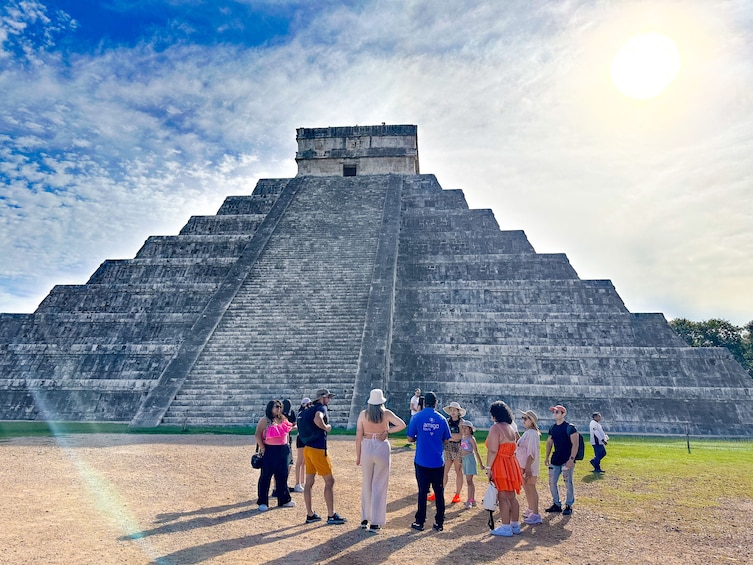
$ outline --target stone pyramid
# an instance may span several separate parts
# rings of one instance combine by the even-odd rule
[[[631,314],[608,280],[580,280],[564,254],[537,254],[522,231],[501,231],[490,210],[469,210],[461,190],[443,190],[433,175],[420,175],[416,125],[298,129],[298,177],[260,180],[251,196],[229,196],[215,216],[192,217],[177,236],[150,236],[134,259],[105,261],[84,285],[55,286],[33,314],[0,314],[0,419],[130,422],[133,426],[184,425],[240,426],[255,423],[272,397],[299,400],[326,386],[338,395],[330,406],[333,424],[352,427],[372,387],[384,388],[391,407],[404,417],[414,387],[437,391],[441,402],[459,401],[481,428],[488,422],[488,404],[500,398],[514,408],[535,410],[546,427],[551,404],[564,403],[570,420],[584,429],[593,411],[601,411],[609,432],[751,436],[753,428],[753,381],[725,349],[686,347],[660,314]]]

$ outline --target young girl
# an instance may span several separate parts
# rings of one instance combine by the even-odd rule
[[[525,431],[518,441],[516,456],[521,468],[524,482],[523,487],[526,497],[528,508],[523,512],[524,522],[531,525],[542,524],[542,519],[539,513],[539,497],[536,489],[536,485],[540,464],[540,432],[538,428],[537,415],[533,410],[521,411]]]
[[[299,436],[296,436],[296,453],[295,476],[296,483],[294,487],[294,492],[304,492],[305,472],[304,445]],[[308,397],[304,397],[301,402],[298,412],[298,417],[300,417],[301,413],[310,405],[311,401]]]
[[[477,447],[477,443],[474,436],[475,429],[471,421],[462,420],[460,425],[461,429],[461,453],[463,457],[462,462],[462,469],[466,479],[468,490],[468,498],[465,507],[468,509],[472,507],[476,507],[474,477],[477,473],[477,469],[476,460],[483,471],[486,468],[482,461]]]

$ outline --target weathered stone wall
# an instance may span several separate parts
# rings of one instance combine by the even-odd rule
[[[296,154],[296,161],[298,165],[298,176],[344,176],[344,166],[355,167],[354,176],[385,174],[415,174],[419,173],[417,134],[416,125],[383,125],[379,126],[334,127],[324,128],[298,128],[297,133],[298,150]]]
[[[461,190],[442,190],[433,175],[390,174],[396,159],[417,165],[415,126],[371,126],[364,128],[321,128],[299,131],[300,159],[320,163],[319,174],[341,166],[343,158],[364,159],[385,174],[344,177],[340,174],[261,180],[251,196],[229,196],[216,215],[192,217],[177,236],[150,236],[133,259],[104,261],[85,285],[55,286],[33,315],[0,315],[0,419],[129,421],[133,424],[245,425],[256,421],[270,398],[289,398],[295,403],[325,386],[338,394],[331,406],[333,424],[353,426],[372,386],[385,389],[391,407],[407,418],[407,402],[416,386],[437,392],[443,405],[455,400],[468,408],[468,416],[480,427],[488,426],[488,405],[500,398],[516,409],[535,409],[546,428],[551,404],[565,403],[570,421],[584,429],[594,409],[600,411],[610,432],[673,433],[753,435],[753,381],[725,349],[687,348],[659,314],[631,314],[609,281],[581,281],[564,254],[537,254],[522,231],[502,231],[490,210],[469,210]]]
[[[190,219],[182,235],[150,237],[134,259],[104,262],[85,285],[59,285],[53,288],[34,314],[17,317],[2,316],[0,323],[0,418],[114,421],[129,421],[178,350],[180,345],[244,247],[252,240],[259,215],[268,209],[289,179],[261,181],[246,206],[250,214],[238,215],[234,198],[225,203],[216,216]]]
[[[611,431],[642,433],[684,433],[687,424],[692,433],[751,435],[753,382],[725,349],[688,349],[660,314],[630,314],[609,281],[581,281],[564,255],[535,254],[522,232],[500,232],[489,212],[468,210],[464,201],[455,194],[448,196],[430,175],[405,178],[388,389],[398,411],[407,417],[407,403],[416,386],[437,392],[443,405],[456,400],[469,409],[468,417],[483,428],[489,424],[488,405],[501,398],[515,409],[535,409],[544,426],[551,422],[548,406],[562,402],[569,408],[568,417],[583,429],[594,411],[600,411]]]

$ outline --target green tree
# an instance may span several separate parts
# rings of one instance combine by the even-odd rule
[[[700,322],[696,322],[683,318],[679,318],[669,321],[670,325],[681,338],[692,347],[725,347],[733,356],[749,373],[753,378],[753,345],[751,335],[753,331],[753,320],[742,327],[738,327],[726,320],[720,319],[712,319]]]
[[[748,369],[749,373],[753,376],[753,321],[750,321],[743,327],[742,338],[743,355],[747,364],[745,365]]]

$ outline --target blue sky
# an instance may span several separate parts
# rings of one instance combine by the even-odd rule
[[[753,4],[750,0],[646,1],[628,0],[390,1],[174,1],[9,0],[0,9],[0,312],[32,312],[54,284],[83,284],[104,259],[132,258],[149,235],[176,234],[191,215],[214,214],[227,195],[250,194],[258,178],[295,176],[295,128],[407,122],[418,125],[421,172],[435,174],[445,189],[462,188],[472,208],[492,208],[502,229],[523,229],[538,252],[564,252],[583,279],[611,279],[630,310],[696,319],[722,317],[741,324],[753,319],[753,35]],[[608,71],[615,53],[632,35],[660,31],[675,40],[683,62],[677,78],[661,96],[641,102],[623,97],[611,84]]]

